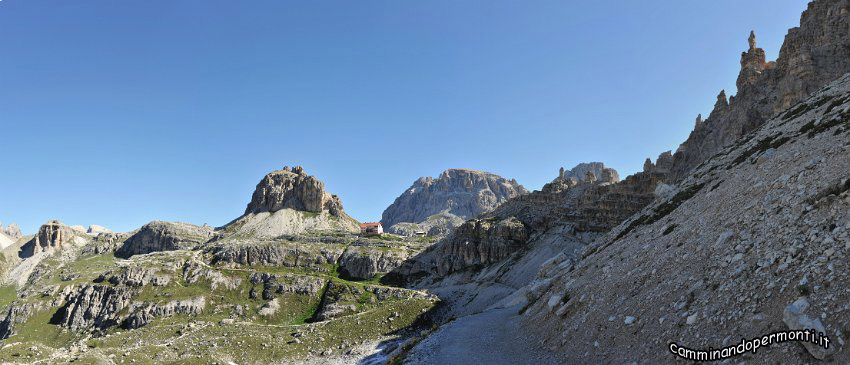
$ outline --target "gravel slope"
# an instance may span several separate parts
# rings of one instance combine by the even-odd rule
[[[529,336],[525,336],[519,326],[518,306],[514,307],[495,309],[463,317],[447,324],[435,332],[412,349],[405,360],[406,364],[559,364],[552,355],[541,348]]]

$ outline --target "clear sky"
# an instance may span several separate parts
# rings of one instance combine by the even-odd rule
[[[708,114],[721,88],[733,95],[741,52],[746,50],[749,31],[754,29],[770,60],[776,57],[787,29],[798,25],[807,1],[669,1],[389,1],[1,0],[0,9],[0,222],[18,222],[27,234],[51,218],[70,224],[99,224],[118,231],[129,231],[155,219],[221,226],[241,214],[261,176],[285,165],[301,165],[342,199],[346,211],[360,221],[378,220],[383,210],[419,176],[437,176],[443,169],[458,167],[480,169],[516,179],[530,189],[538,189],[557,175],[558,167],[601,160],[625,176],[641,169],[644,159],[675,148],[688,136],[697,113]]]

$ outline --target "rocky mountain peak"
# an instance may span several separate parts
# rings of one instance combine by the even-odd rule
[[[335,216],[340,216],[343,212],[341,200],[336,196],[326,192],[322,181],[313,176],[307,175],[301,166],[290,167],[286,165],[284,168],[267,174],[258,184],[250,202],[246,208],[245,214],[265,212],[273,212],[283,209],[288,208],[300,211],[319,212],[326,211]]]
[[[612,168],[608,168],[601,162],[592,162],[588,163],[581,163],[569,170],[566,170],[562,167],[560,168],[558,177],[552,182],[563,181],[572,181],[573,183],[586,182],[615,183],[620,180],[618,172]]]
[[[750,51],[754,50],[756,47],[756,37],[754,31],[751,31],[749,38],[748,37],[749,49]]]
[[[756,47],[756,39],[754,31],[752,30],[748,39],[749,47],[747,51],[742,53],[740,64],[741,64],[741,69],[736,84],[739,91],[754,83],[766,68],[771,67],[776,64],[772,63],[768,64],[765,60],[766,58],[764,50]]]
[[[492,210],[505,201],[516,196],[528,193],[528,191],[514,179],[509,180],[491,173],[469,169],[454,168],[443,171],[436,179],[429,177],[423,177],[419,178],[383,212],[381,221],[387,228],[399,223],[422,223],[430,217],[438,214],[455,216],[464,219],[474,218],[482,213]]]
[[[3,227],[2,223],[0,223],[0,233],[2,233],[11,238],[16,240],[17,239],[21,238],[23,236],[18,225],[14,223],[12,223],[8,226],[7,227]]]
[[[75,236],[74,230],[70,227],[57,220],[51,220],[39,228],[39,230],[34,239],[34,253],[36,253],[53,249],[58,249],[74,240]]]
[[[703,162],[737,139],[755,130],[772,117],[790,108],[833,80],[850,71],[850,4],[843,0],[821,0],[811,2],[801,16],[799,27],[791,28],[785,38],[776,62],[766,62],[764,50],[757,47],[755,33],[751,32],[748,38],[748,49],[741,55],[741,69],[736,82],[737,94],[727,99],[725,91],[721,91],[714,108],[706,120],[695,128],[674,155],[672,179],[678,180],[686,176],[689,171]]]

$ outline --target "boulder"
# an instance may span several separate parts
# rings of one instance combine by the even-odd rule
[[[826,330],[822,322],[816,317],[811,317],[807,314],[810,304],[806,298],[801,297],[786,307],[783,313],[783,322],[792,330],[813,330],[822,335],[826,334]],[[811,342],[801,341],[801,343],[812,356],[819,360],[823,360],[829,355],[835,352],[835,343],[827,348]]]

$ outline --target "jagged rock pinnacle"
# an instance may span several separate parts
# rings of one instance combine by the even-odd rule
[[[703,122],[701,114],[697,114],[699,115],[696,118],[695,125],[695,129],[699,129]]]
[[[727,108],[729,104],[727,100],[727,96],[726,95],[725,90],[721,90],[717,97],[717,100],[714,109],[712,113],[723,110],[723,109]]]
[[[753,30],[751,32],[748,39],[749,46],[749,50],[754,50],[756,47],[756,37]]]

